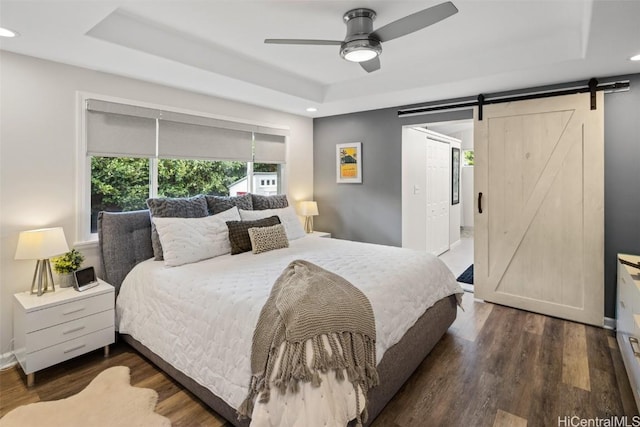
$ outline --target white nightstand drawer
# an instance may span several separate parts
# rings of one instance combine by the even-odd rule
[[[105,328],[114,328],[114,313],[113,308],[109,310],[44,329],[29,333],[26,337],[26,347],[30,353],[64,342],[80,337]]]
[[[61,362],[113,343],[115,338],[114,327],[109,327],[75,339],[26,355],[26,359],[23,368],[25,374],[29,374]]]
[[[114,293],[110,292],[102,294],[74,300],[67,303],[45,308],[27,313],[25,321],[25,332],[31,332],[47,328],[55,325],[91,315],[100,312],[113,309],[114,305]]]

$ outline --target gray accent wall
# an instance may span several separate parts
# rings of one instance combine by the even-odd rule
[[[627,77],[630,81],[630,91],[605,95],[605,261],[605,316],[615,318],[617,272],[616,253],[627,253],[640,254],[640,73]]]
[[[402,128],[405,125],[473,118],[471,110],[447,112],[399,119],[397,115],[398,107],[378,110],[314,119],[314,197],[317,202],[320,215],[314,218],[314,229],[331,232],[333,237],[350,240],[396,246],[402,246],[402,202],[401,198]],[[336,143],[362,142],[362,184],[336,184]]]
[[[320,216],[315,217],[315,229],[330,232],[336,238],[396,246],[402,244],[401,157],[402,126],[472,118],[471,110],[452,111],[398,118],[397,111],[410,105],[314,119],[314,196],[318,204]],[[631,83],[630,91],[605,95],[605,316],[615,318],[616,272],[616,253],[621,252],[640,253],[640,122],[640,73],[629,76],[614,77],[606,80],[630,79]],[[336,184],[336,143],[362,142],[363,184]]]

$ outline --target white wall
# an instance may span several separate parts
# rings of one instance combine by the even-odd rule
[[[463,166],[462,169],[461,179],[462,187],[461,198],[462,210],[461,225],[465,228],[473,228],[474,224],[474,170],[473,166]]]
[[[288,195],[291,201],[313,199],[313,123],[311,119],[232,101],[198,94],[164,86],[2,51],[0,55],[0,339],[0,365],[4,364],[12,346],[12,294],[29,289],[35,261],[13,261],[19,231],[49,226],[63,226],[70,246],[76,242],[75,229],[76,196],[77,91],[88,92],[189,110],[290,127],[286,173],[288,185]],[[85,265],[99,266],[96,244],[89,244],[78,247],[87,257]]]
[[[474,212],[474,195],[473,172],[473,167],[463,167],[461,175],[461,192],[460,215],[460,226],[467,228],[473,228]],[[474,146],[474,137],[473,128],[472,128],[465,131],[454,133],[451,136],[460,140],[462,150],[473,150]],[[461,164],[463,164],[463,153],[461,153]]]

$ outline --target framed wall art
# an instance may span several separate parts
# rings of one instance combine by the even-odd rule
[[[362,183],[362,142],[355,142],[351,143],[336,144],[336,174],[337,183]]]

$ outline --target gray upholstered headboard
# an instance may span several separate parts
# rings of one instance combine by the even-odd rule
[[[99,245],[103,266],[104,280],[114,286],[117,293],[124,279],[134,266],[143,261],[153,257],[153,253],[151,241],[151,224],[150,215],[148,210],[116,213],[112,212],[99,212],[98,217],[98,225]]]

